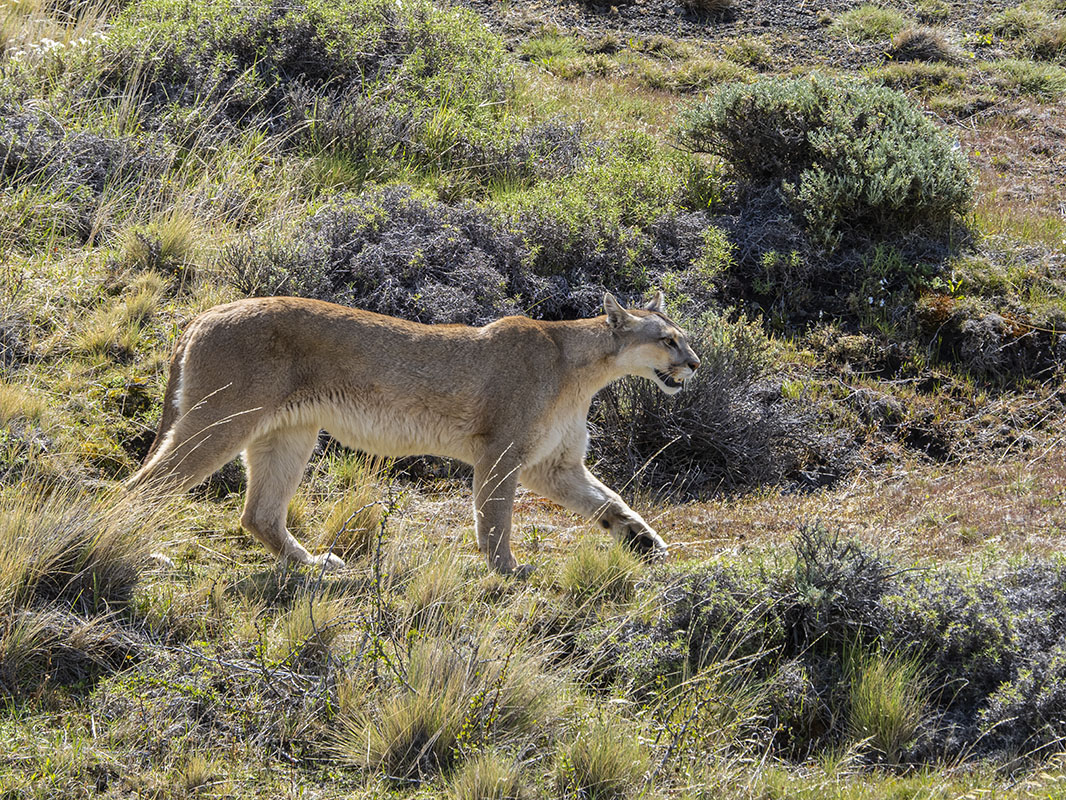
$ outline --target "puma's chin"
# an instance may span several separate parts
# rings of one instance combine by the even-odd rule
[[[675,379],[665,371],[653,370],[654,381],[663,393],[669,395],[673,395],[679,392],[683,387],[683,382]]]

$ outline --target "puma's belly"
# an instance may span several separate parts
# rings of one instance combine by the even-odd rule
[[[316,404],[321,426],[344,445],[375,455],[394,457],[413,455],[436,455],[456,458],[467,461],[472,461],[471,438],[476,429],[476,415],[472,410],[472,404],[462,398],[439,397],[401,398],[367,392],[356,396],[340,398],[332,402]]]

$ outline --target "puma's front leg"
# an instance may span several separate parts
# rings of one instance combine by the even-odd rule
[[[510,547],[510,537],[514,501],[518,480],[519,466],[514,459],[497,456],[483,458],[475,465],[473,487],[474,518],[479,548],[486,556],[489,566],[499,572],[509,574],[515,571],[517,564]]]
[[[582,462],[571,457],[556,460],[550,458],[543,462],[523,469],[521,480],[525,486],[573,511],[595,520],[619,541],[624,543],[640,554],[659,557],[667,552],[666,544],[651,526],[625,503],[618,494],[611,490],[591,474]]]

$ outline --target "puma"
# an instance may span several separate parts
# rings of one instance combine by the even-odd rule
[[[381,456],[428,454],[460,459],[474,466],[473,505],[478,544],[492,568],[508,574],[517,568],[510,544],[513,502],[518,483],[588,518],[642,553],[659,554],[667,549],[661,537],[615,493],[595,478],[584,465],[587,445],[586,417],[594,394],[623,375],[646,376],[668,395],[678,392],[700,364],[683,331],[666,316],[661,292],[647,307],[627,310],[610,294],[604,295],[604,316],[551,323],[513,315],[484,326],[427,325],[314,300],[280,297],[242,300],[210,309],[193,320],[176,343],[158,432],[144,463],[126,484],[184,492],[242,453],[249,478],[241,524],[279,558],[309,565],[344,566],[334,554],[311,555],[286,528],[286,512],[322,428],[346,446]]]

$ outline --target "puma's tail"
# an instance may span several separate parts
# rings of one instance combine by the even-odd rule
[[[142,484],[148,476],[149,468],[158,449],[180,415],[179,409],[182,380],[182,366],[187,345],[187,337],[183,335],[177,343],[170,364],[168,380],[164,395],[162,412],[155,438],[145,457],[141,468],[125,481],[125,485],[129,490]]]

